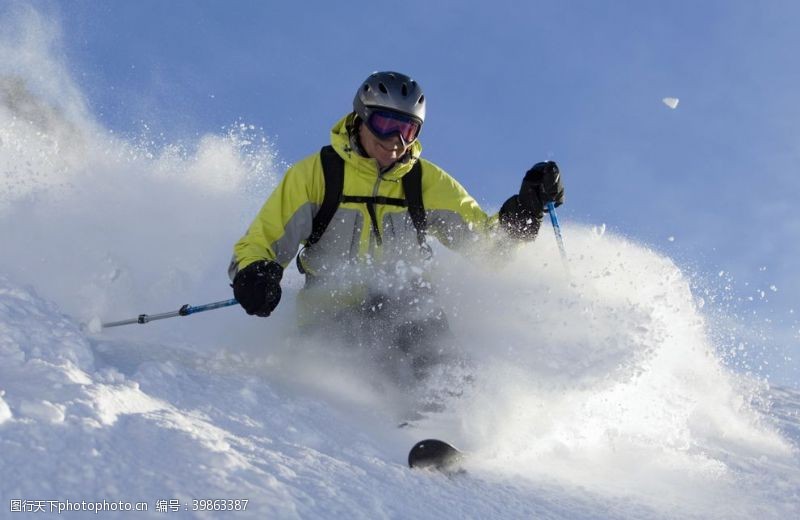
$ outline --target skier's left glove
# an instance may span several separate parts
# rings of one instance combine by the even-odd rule
[[[545,207],[548,202],[553,202],[557,207],[563,204],[565,195],[559,168],[554,161],[548,161],[546,162],[539,162],[527,171],[522,183],[519,194],[519,200],[521,205],[532,210],[540,210]]]
[[[511,197],[504,203],[499,212],[500,224],[512,238],[524,240],[533,240],[536,236],[540,227],[546,203],[553,202],[557,207],[564,202],[564,188],[561,181],[559,168],[554,161],[536,163],[532,168],[527,171],[518,194]]]
[[[280,285],[284,268],[275,261],[256,261],[239,271],[234,278],[232,285],[235,297],[248,314],[263,317],[268,317],[278,305],[282,293]]]

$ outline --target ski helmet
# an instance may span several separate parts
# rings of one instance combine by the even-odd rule
[[[418,83],[408,76],[400,73],[388,71],[384,72],[374,72],[361,84],[355,96],[353,104],[354,111],[365,122],[373,109],[380,108],[405,114],[419,120],[420,124],[424,123],[425,113],[425,98],[421,88]]]

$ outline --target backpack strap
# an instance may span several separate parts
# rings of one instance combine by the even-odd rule
[[[417,238],[421,247],[426,248],[426,238],[427,220],[422,198],[422,172],[421,161],[418,159],[408,173],[402,177],[402,182],[409,213],[413,224],[417,232]]]
[[[322,204],[313,219],[311,235],[306,239],[306,247],[311,246],[319,240],[325,231],[337,210],[342,198],[344,179],[344,161],[329,144],[321,149],[320,154],[325,184],[325,191]]]

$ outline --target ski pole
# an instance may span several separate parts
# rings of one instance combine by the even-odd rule
[[[142,314],[135,318],[113,322],[104,323],[100,326],[103,328],[108,328],[131,324],[145,324],[152,321],[180,316],[187,316],[196,313],[235,305],[239,302],[235,299],[230,299],[197,306],[191,306],[188,304],[183,305],[180,309],[176,311],[150,315],[146,314]]]
[[[555,209],[555,204],[551,201],[546,204],[555,235],[559,248],[562,259],[565,265],[567,265],[567,256],[563,238],[558,220]]]

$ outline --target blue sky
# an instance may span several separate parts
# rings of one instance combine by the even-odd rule
[[[713,280],[720,270],[730,274],[754,321],[770,320],[770,340],[789,352],[797,351],[800,341],[794,308],[800,287],[796,266],[800,248],[800,217],[794,203],[800,187],[797,171],[800,130],[800,70],[793,55],[800,46],[800,5],[795,2],[695,1],[663,2],[532,1],[280,2],[258,1],[78,1],[32,3],[61,24],[64,56],[96,116],[113,131],[137,136],[145,125],[170,141],[219,130],[240,120],[258,126],[275,141],[281,158],[291,163],[325,145],[331,125],[350,109],[354,88],[371,71],[393,69],[413,75],[425,89],[430,107],[422,138],[425,155],[457,177],[485,207],[496,208],[517,189],[525,169],[542,158],[560,162],[567,187],[567,204],[560,209],[561,219],[609,228],[667,253],[679,263]],[[746,303],[756,290],[766,290],[769,302]],[[674,111],[660,101],[667,96],[681,98]]]

